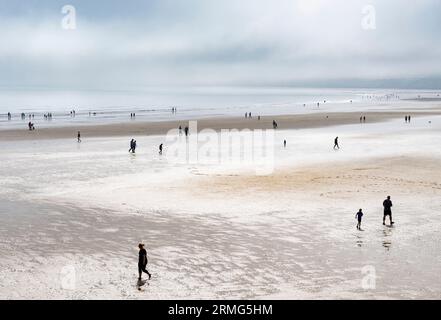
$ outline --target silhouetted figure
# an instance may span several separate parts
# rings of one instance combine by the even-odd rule
[[[180,124],[178,130],[179,128],[179,135],[182,135],[182,127]]]
[[[251,118],[252,116],[250,111],[248,117]]]
[[[337,136],[334,140],[334,149],[340,149],[339,146],[338,142],[338,138]]]
[[[367,117],[363,116],[363,122],[366,122],[366,118]]]
[[[384,226],[385,224],[386,215],[387,216],[389,216],[390,224],[391,225],[395,224],[394,223],[392,219],[392,215],[391,208],[393,205],[389,195],[385,201],[384,199],[383,205],[384,209],[383,224]]]
[[[163,144],[161,143],[159,147],[159,154],[162,155],[163,149]]]
[[[409,114],[408,119],[409,124],[411,121],[411,116]]]
[[[77,134],[77,140],[79,144],[81,141],[81,134],[79,130]]]
[[[406,114],[405,119],[406,124],[408,121],[408,116]]]
[[[188,136],[189,130],[190,129],[186,126],[184,129],[185,135],[186,136]]]
[[[358,221],[357,225],[357,229],[360,230],[361,230],[361,225],[363,214],[362,209],[360,209],[356,214],[355,216]]]
[[[245,118],[249,117],[248,116],[248,113],[245,113]]]
[[[284,148],[286,148],[287,141],[285,139],[284,142]]]
[[[360,123],[362,123],[362,119],[364,118],[360,117]]]
[[[130,147],[129,152],[135,153],[136,145],[136,140],[132,139],[131,139],[130,143]]]
[[[277,129],[278,125],[276,121],[274,119],[273,121],[273,129]]]
[[[138,246],[140,250],[139,249],[139,254],[138,269],[139,277],[138,279],[140,280],[142,276],[142,272],[144,272],[148,274],[149,277],[149,281],[151,279],[151,275],[146,268],[148,261],[147,256],[147,252],[144,248],[144,244],[141,244],[141,242]]]
[[[12,117],[10,112],[8,112],[8,120],[11,120]]]
[[[259,114],[258,118],[259,122],[261,120],[261,116]]]

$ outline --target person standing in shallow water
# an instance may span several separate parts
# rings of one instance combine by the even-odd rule
[[[138,246],[140,250],[139,251],[138,269],[139,277],[138,279],[141,280],[142,276],[142,272],[144,272],[148,274],[149,278],[149,280],[151,279],[151,275],[146,268],[148,261],[147,257],[147,253],[144,247],[144,246],[145,245],[140,243]]]
[[[387,216],[389,216],[390,224],[391,225],[395,224],[394,223],[392,219],[392,215],[391,208],[393,205],[389,195],[385,201],[384,199],[383,205],[384,209],[383,224],[384,226],[385,224],[386,215]]]
[[[363,214],[363,213],[361,208],[356,214],[355,216],[358,221],[357,226],[356,226],[358,230],[361,230],[361,225]]]

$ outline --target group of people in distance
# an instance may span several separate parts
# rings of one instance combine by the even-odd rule
[[[411,120],[411,116],[410,115],[406,115],[408,116],[405,116],[405,120],[406,124],[408,121],[410,124]]]
[[[384,211],[383,220],[383,225],[386,225],[386,217],[389,217],[390,226],[392,226],[394,223],[392,219],[392,213],[391,209],[393,205],[390,196],[388,196],[383,202]],[[361,228],[362,218],[364,214],[363,213],[362,209],[358,209],[360,210],[356,213],[355,217],[358,221],[356,226],[357,230],[362,230]]]

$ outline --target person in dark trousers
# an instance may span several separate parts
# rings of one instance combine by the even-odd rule
[[[408,119],[409,124],[411,121],[411,116],[409,114]]]
[[[135,153],[136,145],[136,140],[132,139],[130,142],[130,147],[129,152]]]
[[[356,226],[358,230],[361,230],[361,225],[363,214],[362,209],[359,209],[359,210],[356,214],[355,216],[358,221],[357,226]]]
[[[77,140],[79,144],[81,141],[81,134],[79,130],[77,134]]]
[[[159,154],[162,155],[163,149],[163,144],[161,143],[159,147]]]
[[[408,116],[406,114],[405,119],[406,124],[408,121]]]
[[[140,250],[139,251],[139,255],[138,268],[139,278],[137,279],[141,280],[142,274],[142,272],[144,272],[148,274],[149,278],[149,280],[151,279],[151,275],[146,268],[148,261],[147,256],[147,252],[144,248],[144,244],[141,244],[141,242],[138,246]]]
[[[394,223],[392,219],[392,215],[391,208],[393,205],[389,195],[385,201],[384,199],[383,205],[384,209],[383,224],[384,226],[385,224],[386,215],[387,216],[389,216],[390,224],[391,225],[395,224]]]
[[[284,148],[286,148],[287,142],[288,141],[284,140]]]
[[[340,149],[339,146],[338,141],[338,137],[336,137],[334,141],[334,149]]]
[[[188,136],[189,130],[189,128],[187,127],[184,128],[185,136]]]

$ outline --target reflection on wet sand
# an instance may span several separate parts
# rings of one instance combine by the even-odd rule
[[[383,230],[383,232],[384,238],[382,243],[383,247],[384,247],[388,250],[389,250],[392,244],[392,240],[391,238],[392,234],[392,230],[388,227]]]

